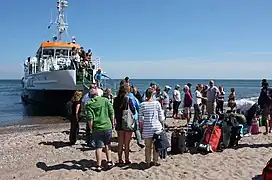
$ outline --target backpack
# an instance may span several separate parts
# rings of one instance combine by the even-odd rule
[[[184,131],[182,130],[175,129],[173,133],[171,135],[171,153],[174,154],[178,154],[186,152],[186,136]]]
[[[272,180],[272,157],[268,162],[266,166],[263,170],[262,174],[261,178],[262,176],[262,180]]]
[[[203,139],[202,138],[202,143],[199,144],[198,149],[199,151],[206,152],[215,152],[219,146],[219,145],[221,138],[222,134],[222,130],[220,126],[218,125],[219,121],[219,117],[217,116],[215,121],[211,124],[208,124],[204,132]]]
[[[224,118],[222,123],[223,139],[222,137],[223,143],[225,148],[230,148],[238,145],[238,142],[241,138],[241,129],[242,127],[237,120],[236,117],[231,114],[224,114]]]
[[[122,129],[124,129],[126,131],[134,131],[136,127],[136,124],[133,113],[132,112],[130,109],[129,104],[129,98],[127,98],[127,103],[126,107],[122,112]]]

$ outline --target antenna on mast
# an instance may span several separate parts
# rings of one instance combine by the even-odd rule
[[[65,20],[64,9],[68,7],[68,0],[57,0],[57,4],[58,14],[57,22],[56,22],[58,30],[58,36],[57,41],[58,41],[62,40],[62,36],[63,32],[67,32],[68,26],[67,22],[65,22]]]
[[[51,18],[50,22],[48,26],[48,29],[50,29],[52,25],[52,24],[56,24],[57,28],[57,32],[58,32],[57,38],[54,37],[54,41],[61,41],[62,39],[62,35],[65,31],[67,35],[70,39],[68,32],[68,28],[67,17],[66,18],[64,14],[65,14],[64,9],[68,7],[68,0],[57,0],[57,10],[58,14],[54,23],[52,20],[52,11],[51,14]],[[66,14],[67,16],[67,13]]]

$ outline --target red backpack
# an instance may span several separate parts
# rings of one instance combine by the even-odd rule
[[[272,180],[272,157],[268,162],[266,166],[263,170],[262,175],[262,180]]]

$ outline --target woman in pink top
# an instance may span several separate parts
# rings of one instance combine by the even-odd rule
[[[192,102],[193,104],[192,96],[189,90],[191,89],[186,85],[184,87],[184,94],[185,92],[184,99],[184,116],[187,120],[187,125],[190,121],[191,116],[191,112]]]

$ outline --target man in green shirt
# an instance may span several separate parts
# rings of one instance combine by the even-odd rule
[[[97,168],[96,170],[99,172],[102,170],[101,164],[102,160],[102,148],[105,147],[105,151],[107,158],[108,164],[108,168],[114,167],[113,166],[113,164],[111,160],[111,152],[109,147],[111,138],[112,136],[112,132],[114,121],[114,112],[113,107],[109,100],[103,97],[98,96],[98,92],[96,88],[90,90],[90,94],[93,98],[86,103],[85,106],[85,111],[86,117],[89,122],[90,128],[92,131],[92,138],[94,142],[96,150]]]

